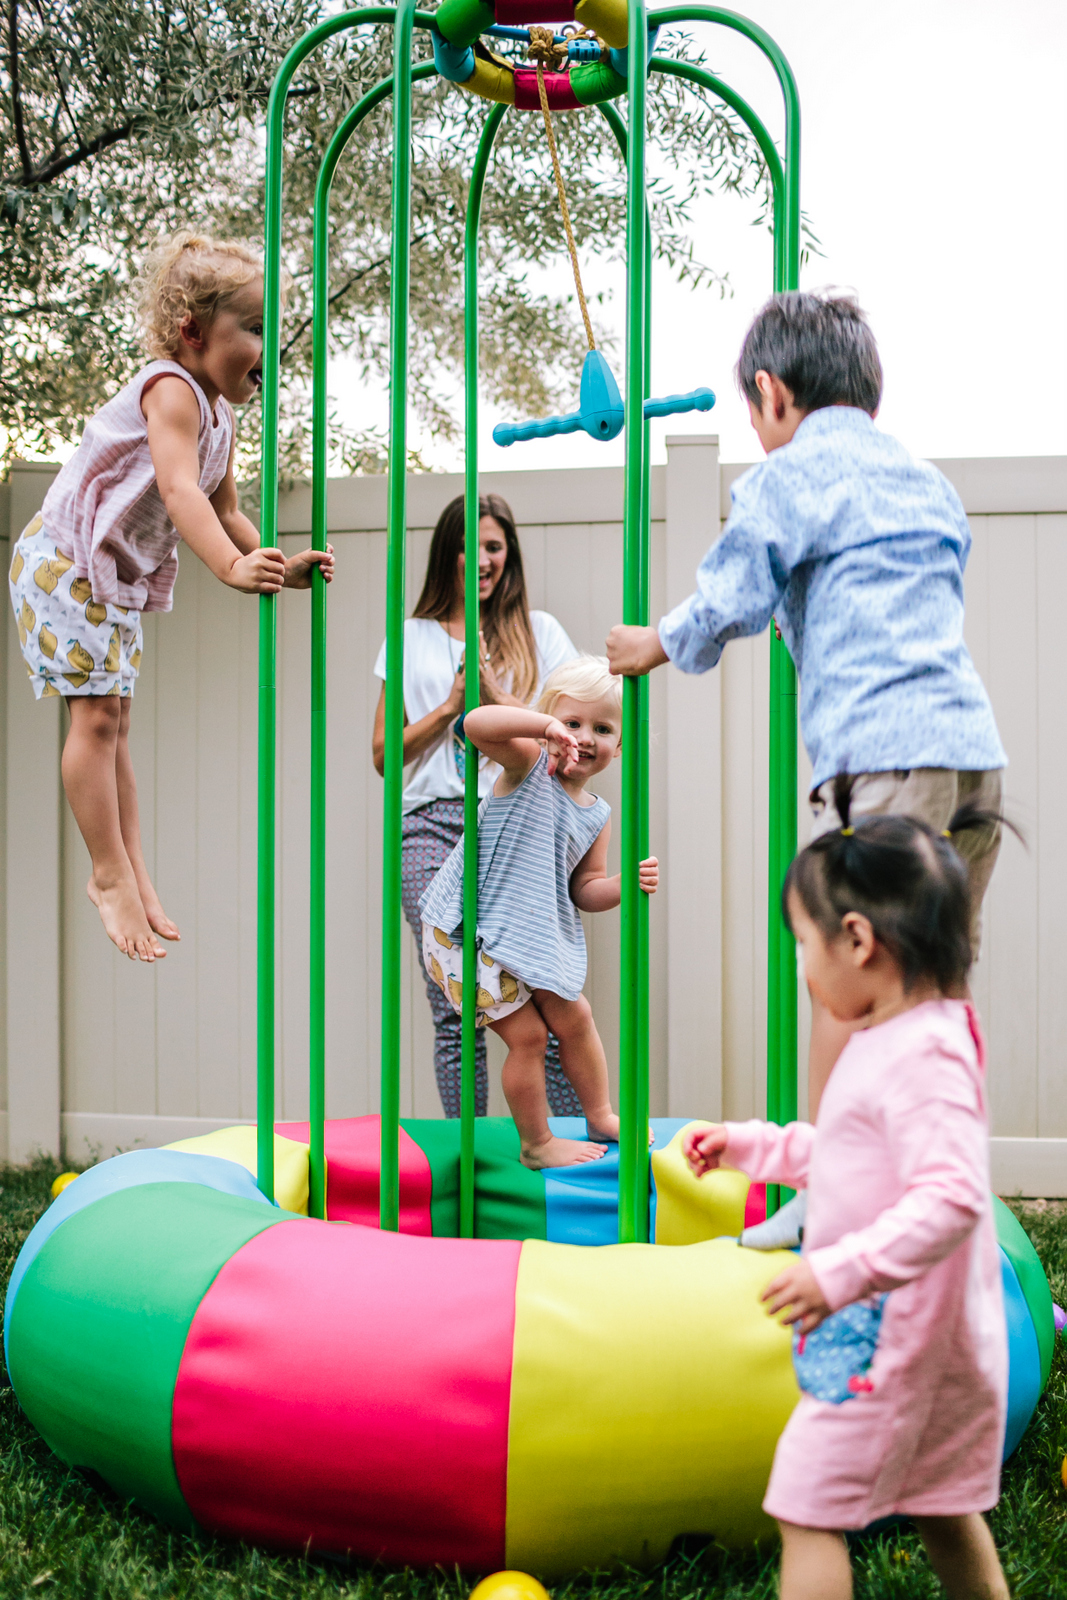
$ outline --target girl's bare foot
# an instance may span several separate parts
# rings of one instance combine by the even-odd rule
[[[87,887],[89,898],[96,905],[107,933],[119,950],[133,960],[142,960],[150,963],[167,954],[150,929],[135,881],[132,876],[105,887],[98,884],[94,877],[90,877]]]
[[[555,1167],[562,1167],[599,1160],[606,1155],[606,1146],[602,1144],[559,1138],[551,1135],[541,1143],[524,1146],[520,1158],[523,1164],[533,1170]]]
[[[609,1111],[607,1114],[586,1118],[588,1135],[591,1140],[602,1141],[610,1143],[618,1143],[620,1134],[620,1119],[618,1115]]]
[[[140,896],[148,923],[153,932],[170,941],[179,941],[181,937],[180,931],[164,911],[153,887],[150,882],[144,883],[138,882]]]

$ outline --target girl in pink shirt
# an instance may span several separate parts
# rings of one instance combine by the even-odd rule
[[[261,549],[257,530],[239,509],[233,471],[234,407],[251,399],[261,382],[263,293],[262,265],[245,247],[183,232],[162,243],[146,265],[141,309],[152,361],[88,422],[79,448],[57,475],[38,514],[24,531],[12,556],[10,586],[22,650],[36,698],[59,695],[67,700],[71,720],[61,763],[66,794],[93,862],[88,890],[111,940],[130,958],[151,962],[167,953],[159,940],[181,937],[161,905],[144,862],[128,736],[131,702],[142,651],[141,613],[171,610],[180,539],[228,586],[249,593],[275,593],[285,586],[307,589],[316,562],[330,582],[334,555],[309,549],[287,560],[279,549]]]
[[[976,809],[958,812],[944,835],[909,817],[875,815],[849,824],[851,780],[838,778],[835,797],[844,826],[813,841],[792,863],[783,892],[783,911],[801,950],[808,989],[836,1018],[858,1025],[835,1066],[820,1103],[817,1124],[730,1123],[689,1132],[684,1151],[697,1176],[723,1164],[810,1192],[802,1254],[769,1284],[763,1299],[794,1328],[794,1363],[802,1396],[779,1441],[763,1507],[780,1523],[782,1600],[849,1600],[853,1584],[844,1533],[894,1513],[912,1516],[948,1594],[973,1600],[1006,1600],[1008,1591],[983,1513],[997,1503],[1006,1414],[1007,1346],[989,1180],[983,1041],[965,988],[971,955],[968,874],[950,839],[956,832],[1000,820]]]

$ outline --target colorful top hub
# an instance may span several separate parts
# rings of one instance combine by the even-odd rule
[[[553,33],[560,70],[543,70],[543,80],[550,110],[571,110],[616,98],[626,91],[628,74],[628,21],[626,0],[502,0],[444,0],[436,13],[431,36],[438,75],[481,97],[522,110],[540,109],[537,66],[521,67],[493,53],[482,41],[483,35],[530,41],[529,28],[546,24],[576,24],[580,34]],[[650,60],[658,29],[649,30],[648,56]]]

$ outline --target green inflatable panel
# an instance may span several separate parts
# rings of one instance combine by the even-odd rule
[[[478,1117],[475,1124],[475,1237],[498,1239],[547,1239],[547,1232],[544,1174],[531,1171],[521,1165],[519,1137],[510,1117]],[[431,1170],[431,1221],[434,1237],[457,1237],[459,1228],[459,1146],[460,1124],[458,1119],[402,1119],[401,1125],[426,1156]]]
[[[594,62],[572,67],[569,74],[570,86],[577,100],[584,105],[592,105],[616,98],[627,91],[627,82],[606,62]]]
[[[136,1500],[155,1515],[186,1528],[195,1526],[176,1479],[171,1446],[171,1413],[177,1373],[192,1318],[222,1266],[249,1240],[292,1214],[193,1184],[158,1183],[128,1189],[106,1196],[64,1222],[47,1241],[26,1274],[15,1305],[10,1334],[11,1380],[19,1400],[55,1452],[72,1466],[92,1465],[121,1497]]]
[[[1051,1289],[1043,1268],[1028,1236],[1010,1208],[998,1197],[994,1196],[994,1215],[998,1242],[1011,1262],[1028,1307],[1037,1337],[1041,1366],[1041,1386],[1043,1391],[1049,1377],[1055,1346],[1056,1336]]]
[[[436,26],[445,39],[454,46],[461,47],[473,45],[483,33],[495,23],[494,7],[483,0],[444,0],[435,13]]]

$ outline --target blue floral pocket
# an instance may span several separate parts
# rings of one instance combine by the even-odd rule
[[[886,1296],[882,1294],[846,1306],[829,1316],[816,1329],[806,1334],[793,1331],[793,1363],[799,1387],[814,1398],[834,1404],[840,1404],[874,1388],[867,1374],[876,1351]]]

